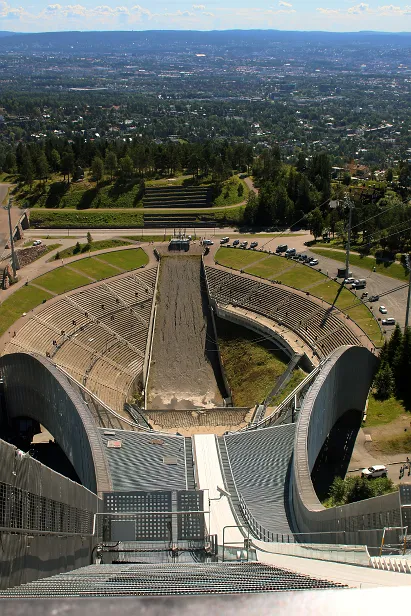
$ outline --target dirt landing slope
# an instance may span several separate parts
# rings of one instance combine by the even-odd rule
[[[213,367],[212,339],[210,345],[210,335],[208,319],[208,308],[205,294],[201,288],[201,260],[199,256],[178,255],[162,256],[160,265],[159,290],[147,405],[152,409],[192,409],[196,407],[210,408],[214,406],[222,406],[222,398]]]

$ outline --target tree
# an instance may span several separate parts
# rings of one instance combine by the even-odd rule
[[[403,335],[400,327],[398,323],[397,323],[388,343],[387,348],[386,356],[386,360],[389,365],[394,367],[402,346]]]
[[[124,156],[126,157],[121,158],[119,162],[120,170],[123,180],[132,176],[134,167],[133,166],[133,162],[129,155]]]
[[[27,152],[23,159],[21,166],[21,176],[23,180],[26,184],[32,185],[34,177],[34,173],[32,161],[30,156]]]
[[[387,362],[383,362],[380,366],[374,381],[375,394],[376,398],[381,400],[385,400],[389,398],[393,393],[395,384],[393,373],[390,366]]]
[[[258,199],[256,194],[254,191],[250,191],[247,199],[247,203],[244,210],[244,225],[254,226],[256,223],[258,215]]]
[[[101,180],[103,177],[104,171],[104,167],[103,162],[101,158],[96,156],[93,160],[91,166],[92,174],[97,183],[98,184]]]
[[[307,221],[310,231],[316,240],[322,233],[324,226],[324,221],[323,216],[319,208],[315,208],[314,210],[307,215]]]
[[[62,157],[61,160],[61,173],[63,174],[63,178],[67,178],[68,184],[70,181],[70,174],[72,174],[74,170],[74,154],[71,152],[65,152]]]
[[[360,501],[366,499],[370,498],[374,496],[373,491],[372,483],[370,480],[363,478],[359,476],[356,476],[349,478],[351,480],[348,482],[348,488],[346,492],[346,502],[347,504]]]
[[[93,240],[90,232],[87,232],[87,244],[90,246],[92,244]]]
[[[411,394],[409,385],[409,381],[411,372],[411,328],[407,327],[404,331],[401,347],[395,358],[395,369],[396,385],[398,394],[403,397],[404,401],[408,404],[411,400]]]
[[[56,149],[52,149],[50,155],[50,163],[51,167],[54,172],[58,172],[60,170],[61,158],[59,153]]]
[[[37,177],[39,180],[43,180],[47,178],[49,174],[49,166],[45,153],[41,151],[35,161],[36,173]]]
[[[116,154],[112,151],[111,150],[107,152],[105,159],[105,167],[107,171],[110,175],[111,182],[113,178],[113,174],[117,171],[118,163]]]
[[[386,173],[386,181],[390,183],[393,181],[393,169],[391,168],[389,168]]]
[[[342,179],[342,183],[346,186],[349,186],[351,183],[351,175],[349,172],[345,172]]]
[[[16,170],[17,164],[16,157],[13,152],[8,152],[5,158],[5,160],[3,166],[4,170],[8,173],[14,173]]]

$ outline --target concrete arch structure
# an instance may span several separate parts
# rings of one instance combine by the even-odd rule
[[[296,430],[291,481],[292,505],[297,530],[302,533],[312,533],[335,532],[341,533],[339,543],[378,544],[380,536],[374,529],[398,525],[400,521],[400,505],[398,492],[342,506],[327,509],[323,507],[315,492],[311,478],[311,473],[318,455],[330,431],[339,418],[348,410],[357,410],[362,413],[365,407],[367,397],[377,364],[377,358],[364,347],[344,346],[337,350],[329,357],[307,395],[302,406]]]
[[[91,491],[98,494],[112,489],[110,476],[103,444],[92,415],[83,399],[59,370],[48,360],[39,356],[22,353],[15,353],[0,357],[0,372],[4,385],[4,395],[8,417],[12,419],[23,416],[32,418],[46,427],[52,434],[73,466],[83,485]]]

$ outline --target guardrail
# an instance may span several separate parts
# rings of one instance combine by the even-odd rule
[[[258,429],[268,427],[276,423],[284,413],[290,409],[290,407],[295,406],[295,397],[302,392],[306,393],[306,390],[311,386],[312,382],[318,375],[327,360],[326,358],[316,367],[307,376],[284,400],[276,409],[272,414],[256,423],[248,425],[240,430],[240,432]]]

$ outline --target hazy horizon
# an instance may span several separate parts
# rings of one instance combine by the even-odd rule
[[[204,4],[198,4],[182,0],[171,5],[163,0],[158,0],[144,5],[136,4],[134,0],[108,0],[108,4],[99,4],[94,0],[89,0],[76,4],[47,3],[42,0],[33,0],[24,6],[19,5],[16,0],[0,0],[0,30],[18,33],[62,32],[67,31],[111,31],[186,30],[210,31],[269,29],[284,31],[360,32],[367,31],[390,33],[408,33],[411,29],[411,4],[386,4],[382,1],[357,2],[350,0],[275,0],[268,5],[252,6],[245,0],[225,0],[222,4],[213,0]]]

